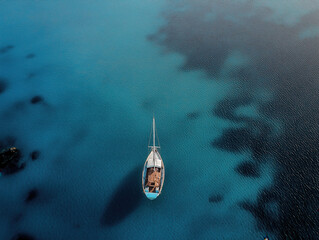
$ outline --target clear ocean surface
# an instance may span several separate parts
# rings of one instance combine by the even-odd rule
[[[160,0],[34,1],[0,1],[0,150],[13,145],[21,150],[24,168],[13,174],[1,174],[0,179],[0,240],[20,239],[55,240],[62,239],[209,239],[220,240],[297,239],[314,240],[319,238],[319,1],[309,0],[302,1]],[[154,113],[166,175],[162,193],[155,201],[150,201],[144,196],[141,185],[142,169],[148,153],[148,143]]]

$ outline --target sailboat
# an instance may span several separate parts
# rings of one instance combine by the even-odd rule
[[[163,187],[165,175],[165,170],[163,161],[159,152],[159,150],[160,146],[156,146],[156,142],[155,137],[156,135],[155,130],[156,132],[155,125],[155,119],[153,116],[153,144],[152,146],[148,146],[150,150],[150,152],[146,160],[143,168],[142,179],[142,185],[143,191],[148,199],[153,200],[157,198],[161,193]]]

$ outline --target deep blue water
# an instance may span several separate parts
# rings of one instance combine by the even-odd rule
[[[21,150],[25,168],[14,174],[0,176],[0,239],[19,239],[17,234],[24,234],[33,239],[212,239],[218,240],[263,239],[319,239],[319,110],[319,2],[313,0],[281,2],[274,1],[186,0],[157,1],[152,0],[96,1],[21,1],[0,1],[0,147],[15,146]],[[154,201],[147,200],[141,189],[141,171],[147,155],[147,147],[153,114],[155,114],[162,155],[167,171],[162,195]],[[40,155],[33,161],[30,154],[36,150]]]

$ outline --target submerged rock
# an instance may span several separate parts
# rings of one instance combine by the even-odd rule
[[[5,174],[9,174],[14,173],[24,168],[26,166],[25,165],[20,163],[21,155],[20,151],[16,148],[15,147],[11,147],[2,151],[0,154],[0,172],[4,173]]]
[[[35,188],[33,189],[32,189],[29,191],[27,196],[25,200],[26,203],[30,202],[36,198],[37,198],[38,194],[38,190]]]
[[[12,45],[7,45],[7,46],[0,48],[0,54],[3,54],[14,48],[14,46]]]
[[[223,200],[223,196],[221,195],[214,195],[209,197],[209,202],[212,203],[217,203],[222,201]]]
[[[238,206],[245,210],[249,212],[256,218],[258,227],[274,232],[278,231],[280,227],[279,210],[279,200],[278,195],[279,191],[273,187],[269,189],[263,189],[259,194],[256,202],[254,203],[249,201],[239,202]]]
[[[39,95],[35,96],[30,100],[31,104],[36,104],[44,101],[43,97],[41,96],[37,96]]]
[[[29,54],[27,54],[26,57],[27,59],[31,59],[35,57],[35,54],[31,53]]]
[[[4,79],[0,77],[0,94],[4,92],[5,91],[7,87],[7,83],[6,83],[5,79]]]
[[[40,151],[34,150],[36,151],[33,151],[30,155],[31,159],[34,160],[38,159],[40,155]]]
[[[260,171],[258,166],[252,162],[248,162],[248,161],[240,164],[236,167],[235,171],[241,175],[246,176],[244,177],[249,177],[256,178],[260,176]]]
[[[11,238],[11,240],[35,240],[35,238],[28,234],[22,233],[20,233],[16,235]]]
[[[248,128],[230,128],[228,129],[223,131],[223,135],[217,139],[211,142],[211,147],[215,147],[231,152],[240,152],[250,148],[251,145],[254,140],[253,136],[251,132]]]

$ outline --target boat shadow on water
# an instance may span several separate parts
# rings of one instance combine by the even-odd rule
[[[139,207],[141,200],[143,196],[141,189],[140,182],[140,177],[141,173],[140,171],[140,167],[136,167],[128,173],[121,181],[106,207],[100,220],[101,226],[112,226],[118,224],[122,221]]]

